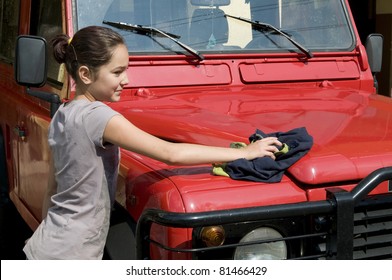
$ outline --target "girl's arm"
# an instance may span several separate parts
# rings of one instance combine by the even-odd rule
[[[275,159],[274,152],[278,151],[277,147],[282,145],[275,137],[269,137],[253,143],[244,148],[239,149],[218,147],[183,143],[173,143],[165,141],[143,131],[135,126],[121,115],[115,115],[108,123],[104,132],[104,140],[128,150],[144,155],[171,165],[189,165],[232,161],[239,158],[244,158],[250,160],[259,157],[268,156]]]

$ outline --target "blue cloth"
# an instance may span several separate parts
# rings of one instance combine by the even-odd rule
[[[285,171],[292,165],[305,155],[311,148],[313,144],[313,138],[303,126],[299,128],[296,128],[287,132],[279,132],[267,134],[257,129],[256,132],[249,137],[249,141],[253,142],[260,139],[260,136],[264,137],[277,137],[280,142],[285,143],[289,146],[289,151],[281,155],[277,156],[275,160],[269,157],[263,157],[252,160],[240,159],[227,163],[224,168],[225,171],[232,179],[274,183],[280,182]]]

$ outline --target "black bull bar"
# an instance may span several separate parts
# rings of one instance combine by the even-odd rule
[[[149,235],[151,227],[153,223],[165,226],[179,228],[191,228],[221,224],[258,221],[264,219],[285,218],[298,216],[324,214],[335,214],[337,218],[336,231],[333,235],[334,241],[333,249],[336,250],[336,259],[353,259],[353,246],[352,239],[346,237],[353,234],[354,222],[353,224],[354,207],[381,183],[388,180],[392,180],[392,167],[384,167],[374,171],[362,180],[349,192],[339,188],[329,188],[327,191],[327,199],[322,201],[304,202],[299,203],[256,207],[214,211],[191,213],[180,213],[168,212],[157,209],[148,209],[143,212],[138,222],[136,232],[136,239],[137,259],[148,259],[150,254],[150,244]]]

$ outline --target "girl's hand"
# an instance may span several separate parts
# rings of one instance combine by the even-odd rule
[[[282,147],[282,143],[275,137],[267,137],[260,140],[254,142],[250,144],[245,148],[247,153],[246,159],[251,160],[258,157],[264,157],[266,156],[271,158],[275,160],[275,156],[274,153],[279,151],[278,147]]]

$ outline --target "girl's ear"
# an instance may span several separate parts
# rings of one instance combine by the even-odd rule
[[[91,72],[87,66],[81,66],[80,68],[79,66],[78,73],[79,77],[82,82],[87,85],[92,83],[93,81],[93,76]]]

